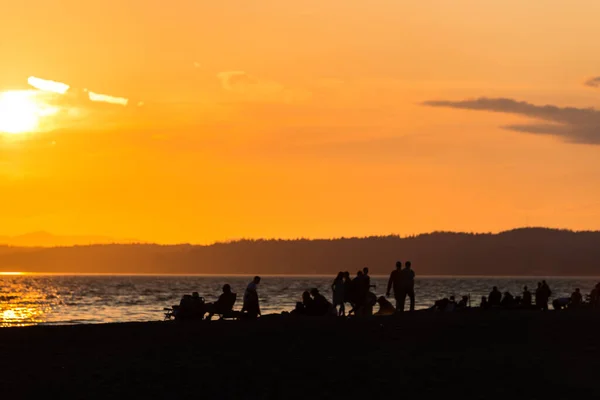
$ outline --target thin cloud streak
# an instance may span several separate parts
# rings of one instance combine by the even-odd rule
[[[595,88],[599,88],[600,86],[600,76],[599,76],[588,79],[585,83],[585,85],[591,87]]]
[[[101,94],[90,91],[88,91],[88,94],[90,101],[97,102],[103,102],[111,104],[126,106],[129,101],[127,98],[111,96],[112,95]]]
[[[70,86],[61,82],[51,81],[53,80],[47,80],[39,78],[32,76],[28,77],[28,84],[33,87],[37,89],[42,91],[55,93],[63,95],[69,90]]]
[[[526,102],[521,102],[508,98],[483,98],[460,101],[449,101],[443,100],[423,102],[427,106],[504,113],[523,116],[543,121],[542,123],[526,125],[508,125],[503,128],[518,132],[557,136],[568,142],[598,145],[600,144],[600,111],[593,108],[560,107],[553,105],[537,105]]]

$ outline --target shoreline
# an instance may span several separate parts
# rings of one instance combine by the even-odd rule
[[[105,398],[109,396],[139,398],[176,398],[203,396],[207,398],[377,398],[408,395],[428,398],[453,395],[480,398],[572,398],[596,394],[596,374],[600,367],[600,351],[597,333],[600,327],[600,311],[489,311],[473,310],[468,312],[442,313],[419,311],[396,316],[347,319],[280,316],[264,316],[255,321],[218,321],[193,323],[147,322],[16,327],[0,330],[0,348],[5,360],[0,376],[3,393],[18,397]]]

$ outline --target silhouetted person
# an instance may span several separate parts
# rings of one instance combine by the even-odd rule
[[[509,308],[513,306],[515,302],[514,298],[510,292],[506,291],[508,292],[505,292],[503,297],[501,301],[501,306],[506,307],[504,308]]]
[[[456,310],[457,304],[455,300],[455,296],[450,296],[448,303],[447,303],[444,311],[448,312],[452,312]]]
[[[396,310],[392,304],[383,296],[382,296],[377,299],[377,303],[379,304],[379,310],[374,314],[377,315],[390,315],[394,314]]]
[[[249,283],[245,291],[244,296],[244,302],[242,312],[245,311],[250,318],[255,318],[261,314],[258,295],[257,288],[260,283],[261,279],[259,276],[255,276],[253,280]]]
[[[600,283],[598,283],[591,292],[590,295],[590,303],[593,309],[594,308],[600,308]]]
[[[571,296],[570,307],[580,307],[583,301],[583,297],[581,293],[579,288],[577,288],[576,287],[575,292],[573,292]]]
[[[489,304],[487,299],[486,296],[482,296],[480,306],[480,308],[484,309],[488,309],[489,308]]]
[[[314,288],[309,292],[312,296],[313,300],[313,304],[314,310],[312,315],[320,316],[324,316],[329,314],[332,307],[331,303],[321,294],[318,289]]]
[[[366,298],[366,294],[363,289],[364,285],[363,276],[363,271],[359,270],[357,273],[356,277],[352,280],[351,285],[351,300],[352,308],[349,313],[350,314],[355,313],[358,309],[364,305]]]
[[[523,292],[522,296],[522,300],[521,305],[526,308],[531,307],[532,303],[532,293],[529,291],[527,286],[525,286]]]
[[[208,312],[206,319],[210,321],[214,314],[226,315],[231,313],[236,300],[236,294],[232,292],[231,288],[229,284],[225,284],[222,289],[222,293],[219,297],[217,301],[213,303],[209,303],[205,305],[205,312]]]
[[[396,309],[398,310],[400,307],[402,293],[401,286],[401,270],[402,264],[399,260],[396,263],[396,269],[391,272],[388,282],[386,294],[386,298],[390,296],[391,290],[393,287],[395,302],[396,300]]]
[[[561,310],[565,308],[570,305],[571,299],[570,297],[560,297],[562,298],[557,298],[552,301],[553,308],[556,310]]]
[[[339,272],[333,283],[331,287],[333,295],[333,307],[337,310],[337,306],[339,306],[339,311],[338,315],[341,316],[345,315],[345,309],[344,300],[345,292],[344,274],[343,272]]]
[[[461,309],[465,309],[468,307],[468,303],[469,297],[465,295],[466,296],[462,296],[460,301],[458,302],[457,307],[457,308]]]
[[[299,315],[305,315],[305,311],[304,306],[302,302],[296,302],[296,304],[295,309],[291,311],[290,315],[298,316]]]
[[[369,269],[368,267],[364,267],[363,270],[363,276],[365,288],[364,289],[365,293],[369,291],[371,288],[375,288],[375,285],[372,285],[369,273]]]
[[[495,307],[500,306],[502,297],[501,293],[496,286],[494,286],[488,297],[488,299],[490,307]]]
[[[407,261],[404,268],[400,273],[400,307],[398,311],[404,311],[404,306],[407,295],[410,300],[410,311],[414,311],[415,307],[415,303],[414,282],[415,274],[411,267],[411,262]]]
[[[536,291],[536,301],[539,301],[538,302],[537,306],[542,309],[544,310],[548,310],[548,304],[549,298],[551,295],[551,291],[548,285],[544,279],[539,285],[537,290]]]
[[[347,271],[345,272],[344,273],[344,303],[346,303],[350,304],[352,309],[352,280],[349,272]]]

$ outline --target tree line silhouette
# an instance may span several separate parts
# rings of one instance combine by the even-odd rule
[[[47,248],[32,248],[0,246],[0,271],[83,273],[161,273],[184,274],[320,274],[334,275],[341,270],[355,271],[365,266],[369,267],[373,274],[388,274],[394,267],[396,260],[410,260],[421,275],[600,275],[600,232],[594,231],[579,232],[542,228],[521,228],[494,234],[483,234],[440,232],[404,237],[394,235],[358,238],[280,240],[276,239],[243,240],[205,245],[114,244]]]

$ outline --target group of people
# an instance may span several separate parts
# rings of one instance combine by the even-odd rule
[[[396,302],[396,308],[383,296],[378,297],[370,290],[376,286],[372,285],[369,274],[369,269],[366,267],[358,271],[355,278],[351,279],[349,272],[339,272],[331,286],[333,296],[332,303],[337,315],[342,316],[346,316],[346,304],[350,304],[351,308],[347,315],[367,316],[373,314],[373,307],[378,303],[381,309],[375,314],[389,314],[398,311],[403,311],[407,295],[410,300],[410,310],[413,311],[415,307],[415,299],[414,284],[415,274],[411,267],[411,262],[407,261],[403,270],[402,266],[402,261],[396,262],[396,269],[391,273],[387,287],[386,296],[390,297],[392,288]]]
[[[241,311],[234,311],[233,308],[237,299],[236,293],[233,293],[230,284],[225,284],[222,288],[222,292],[216,301],[212,303],[206,303],[204,298],[200,296],[198,292],[193,292],[192,295],[184,295],[181,300],[180,304],[172,307],[167,314],[168,318],[172,315],[176,319],[211,320],[215,314],[225,317],[254,319],[261,315],[257,287],[262,279],[257,275],[248,285],[244,293],[243,306]]]
[[[346,303],[351,307],[347,315],[363,316],[378,315],[389,315],[403,311],[407,296],[410,301],[410,312],[415,310],[415,273],[412,269],[410,261],[406,261],[402,269],[402,263],[398,261],[388,280],[386,295],[378,297],[370,290],[376,286],[371,284],[368,267],[358,271],[355,277],[351,278],[349,272],[339,272],[331,285],[332,295],[332,303],[316,288],[303,292],[301,301],[297,303],[291,315],[316,316],[346,316]],[[261,315],[258,287],[262,279],[257,275],[245,288],[242,311],[234,311],[233,307],[236,301],[236,296],[228,283],[223,286],[222,293],[214,303],[205,303],[203,298],[197,292],[183,297],[179,306],[173,306],[173,312],[175,316],[210,320],[215,314],[237,318],[254,319]],[[548,305],[552,292],[547,282],[543,280],[537,284],[537,288],[533,293],[525,286],[520,296],[514,296],[508,291],[501,293],[495,285],[488,296],[483,296],[480,305],[482,309],[500,308],[515,309],[535,309],[548,310]],[[600,283],[598,283],[587,297],[587,303],[578,287],[569,297],[555,298],[552,302],[554,309],[575,308],[585,305],[600,309]],[[470,296],[462,296],[458,302],[453,295],[436,301],[430,310],[452,311],[470,308]],[[386,299],[393,292],[396,306]],[[379,310],[373,314],[373,307],[379,304]]]
[[[521,296],[514,296],[508,291],[501,293],[495,285],[488,297],[482,297],[481,303],[480,307],[485,309],[494,308],[516,308],[549,310],[549,302],[552,292],[547,282],[544,280],[537,283],[537,287],[534,293],[529,290],[528,286],[524,286]],[[590,302],[586,303],[579,287],[569,296],[556,298],[551,302],[554,309],[559,310],[567,308],[578,308],[585,304],[595,308],[600,308],[600,283],[597,283],[587,298]]]

